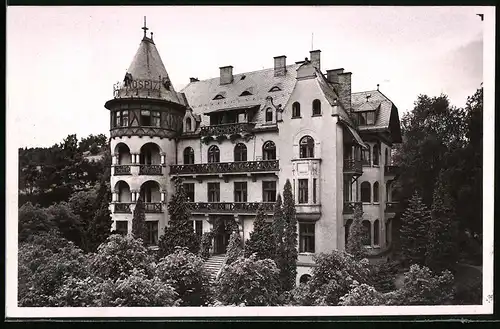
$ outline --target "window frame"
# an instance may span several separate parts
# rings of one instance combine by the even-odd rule
[[[275,160],[277,159],[276,148],[276,144],[272,141],[267,141],[263,144],[262,149],[262,155],[263,160]]]
[[[292,104],[292,119],[297,118],[301,118],[301,107],[299,102],[297,101]]]
[[[274,181],[262,181],[262,196],[263,202],[276,202],[277,186],[277,182],[273,180]]]
[[[299,222],[299,253],[315,253],[315,223],[303,223]]]
[[[371,166],[371,145],[367,144],[365,145],[369,148],[365,149],[363,148],[361,151],[361,161],[363,166]],[[366,157],[367,155],[367,159]]]
[[[207,198],[208,202],[220,202],[220,182],[208,182],[207,185]]]
[[[128,235],[128,220],[116,220],[115,225],[115,231],[119,234],[124,236]],[[125,230],[119,228],[119,224],[121,225],[125,224],[124,225]]]
[[[365,246],[371,246],[371,222],[368,220],[363,220],[362,223],[364,234],[362,238],[362,244]],[[365,225],[365,223],[368,223],[368,226]]]
[[[372,148],[372,154],[373,152],[372,159],[372,165],[375,166],[379,166],[380,164],[380,155],[379,157],[380,148],[376,143]]]
[[[192,129],[192,122],[191,118],[187,117],[189,118],[186,118],[185,122],[186,124],[186,128],[185,126],[186,131],[190,132]]]
[[[187,198],[188,198],[188,202],[195,202],[195,183],[189,182],[185,182],[187,183],[183,183],[183,188]]]
[[[321,106],[321,101],[318,99],[314,99],[312,103],[312,116],[320,116],[322,115]]]
[[[248,185],[246,181],[235,181],[234,184],[233,194],[234,198],[234,202],[248,202]]]
[[[314,158],[315,154],[315,142],[314,138],[309,135],[304,135],[299,141],[299,158],[303,159]]]
[[[213,145],[209,147],[207,152],[208,154],[207,162],[210,163],[220,163],[220,150],[218,146],[217,145]]]
[[[272,123],[273,121],[273,111],[271,107],[267,107],[269,108],[266,108],[265,113],[265,122],[268,123]]]
[[[377,181],[373,183],[373,203],[379,203],[380,201],[380,185],[378,181]]]
[[[248,151],[247,146],[243,143],[237,143],[234,148],[233,151],[233,156],[234,162],[244,162],[248,161],[247,159],[247,155]]]
[[[159,221],[157,220],[148,220],[150,221],[145,221],[146,225],[146,232],[147,238],[146,245],[153,246],[158,245],[158,231]]]
[[[373,222],[373,245],[376,246],[380,246],[380,221],[381,220],[377,219]]]
[[[360,198],[361,202],[366,203],[371,203],[371,192],[372,186],[370,182],[368,181],[363,181],[360,185]],[[368,194],[368,201],[365,200],[364,195],[365,197],[367,192]],[[364,185],[365,187],[365,188],[363,187]]]
[[[183,163],[184,165],[193,164],[195,163],[194,150],[192,147],[189,146],[185,148],[183,152]],[[190,153],[187,153],[188,152]]]
[[[309,189],[308,185],[309,181],[308,179],[298,179],[298,204],[307,204],[309,203],[308,192],[309,194]]]

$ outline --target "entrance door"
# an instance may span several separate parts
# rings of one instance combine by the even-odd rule
[[[230,236],[229,234],[225,232],[221,232],[216,235],[215,238],[214,254],[222,254],[226,253],[226,251],[229,241]]]

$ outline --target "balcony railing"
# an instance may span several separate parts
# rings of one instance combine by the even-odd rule
[[[233,162],[213,163],[178,165],[170,165],[170,175],[189,174],[195,174],[193,175],[202,174],[229,173],[256,172],[279,171],[279,160],[263,160],[261,161],[253,161]]]
[[[361,175],[363,173],[362,164],[361,160],[351,159],[344,159],[344,166],[343,171],[344,173],[355,174],[359,174]]]
[[[129,165],[115,165],[114,168],[114,174],[115,176],[124,175],[131,175],[131,166]]]
[[[258,208],[262,204],[265,212],[274,212],[274,202],[188,202],[187,205],[189,209],[193,212],[212,213],[236,213],[240,212],[247,213],[256,213]]]
[[[386,165],[385,168],[384,173],[385,171],[385,175],[398,175],[399,173],[399,166],[391,165]]]
[[[119,202],[114,204],[114,212],[117,213],[131,213],[130,205],[133,203],[121,203]]]
[[[385,211],[387,213],[396,213],[399,209],[399,202],[386,202],[386,206]]]
[[[245,134],[251,132],[255,124],[253,123],[232,123],[230,124],[224,124],[216,125],[204,126],[200,128],[200,136],[215,136],[226,135]]]
[[[362,210],[362,203],[360,202],[344,202],[343,213],[344,214],[353,214],[356,208]]]
[[[163,212],[162,203],[156,202],[146,202],[144,203],[145,213],[161,213]]]
[[[139,175],[162,175],[162,165],[149,165],[141,164],[140,166]]]

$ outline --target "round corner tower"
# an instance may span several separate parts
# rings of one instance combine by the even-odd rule
[[[122,81],[113,87],[114,98],[106,102],[105,106],[110,112],[110,147],[112,158],[111,178],[112,200],[111,209],[113,221],[113,230],[123,234],[130,233],[132,228],[132,216],[136,201],[141,197],[145,204],[148,244],[156,246],[159,234],[168,222],[166,203],[173,190],[168,175],[168,166],[176,162],[176,138],[182,130],[182,122],[186,109],[185,99],[175,91],[153,40],[153,33],[150,38],[146,36],[147,27],[143,26],[144,36],[136,53]]]

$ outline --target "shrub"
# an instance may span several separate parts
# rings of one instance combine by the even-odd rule
[[[272,259],[274,255],[275,251],[275,246],[273,237],[273,233],[272,229],[271,224],[266,222],[265,219],[266,216],[262,205],[260,205],[257,211],[256,217],[253,226],[253,230],[250,234],[250,238],[245,245],[245,257],[249,257],[250,255],[255,254],[258,259]]]
[[[396,290],[395,281],[398,272],[399,266],[399,262],[395,261],[390,262],[384,262],[380,264],[376,264],[371,266],[370,277],[370,281],[374,288],[378,291],[383,293],[392,291]]]
[[[230,237],[227,249],[226,258],[226,264],[229,264],[228,265],[232,263],[237,259],[243,256],[243,251],[241,238],[239,232],[233,232]]]
[[[201,238],[201,240],[199,254],[203,259],[208,259],[210,256],[210,249],[212,245],[213,236],[214,236],[213,232],[204,232]]]
[[[353,284],[352,289],[345,295],[340,298],[339,305],[344,306],[375,306],[384,305],[386,302],[386,298],[384,294],[378,291],[373,287],[366,284]]]
[[[35,236],[41,232],[49,232],[57,229],[56,225],[53,222],[49,217],[44,209],[41,208],[37,205],[33,205],[30,201],[21,206],[18,213],[18,241],[22,242],[30,237]]]

